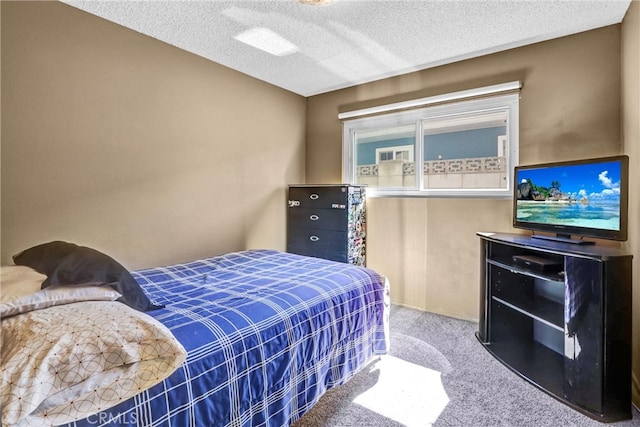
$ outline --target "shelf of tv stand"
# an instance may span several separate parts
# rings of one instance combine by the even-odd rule
[[[564,256],[586,257],[605,260],[611,257],[619,257],[626,254],[617,247],[603,244],[587,245],[576,245],[568,243],[538,239],[533,238],[529,234],[492,233],[479,232],[478,236],[489,241],[493,241],[512,246],[536,251],[542,254],[548,254]]]
[[[512,309],[543,323],[561,332],[564,332],[564,318],[563,305],[541,297],[529,298],[521,296],[516,297],[512,295],[509,299],[493,296],[492,299],[507,306]]]
[[[499,257],[495,259],[487,259],[487,262],[514,272],[550,281],[559,282],[564,282],[564,271],[543,271],[516,264],[510,259],[506,257]]]

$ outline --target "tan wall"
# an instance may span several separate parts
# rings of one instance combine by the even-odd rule
[[[166,264],[255,246],[284,249],[286,184],[304,181],[306,99],[58,2],[2,2],[2,175],[2,264],[10,263],[10,256],[25,247],[58,238],[104,250],[130,268]]]
[[[342,128],[337,116],[339,112],[409,99],[517,80],[522,82],[520,106],[520,160],[522,164],[620,153],[620,24],[568,37],[371,83],[309,98],[307,114],[307,183],[333,183],[341,181]],[[368,215],[368,265],[390,277],[393,302],[465,319],[478,319],[479,243],[475,231],[511,231],[511,201],[493,199],[379,198],[370,200]]]
[[[630,238],[626,245],[626,249],[634,254],[633,265],[633,337],[640,337],[640,171],[640,1],[633,1],[624,19],[622,28],[622,136],[624,147],[624,152],[630,156],[630,214],[629,232]],[[636,405],[640,408],[640,339],[636,338],[633,344],[633,399]]]

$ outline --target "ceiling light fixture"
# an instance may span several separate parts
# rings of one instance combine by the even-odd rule
[[[253,47],[261,50],[276,56],[285,56],[296,52],[300,49],[297,46],[273,31],[267,28],[260,27],[256,27],[245,31],[235,36],[235,39]]]

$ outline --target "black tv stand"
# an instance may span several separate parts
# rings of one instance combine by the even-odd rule
[[[595,245],[595,241],[584,240],[580,239],[572,239],[571,236],[572,235],[559,233],[555,236],[543,235],[537,235],[533,234],[531,237],[534,239],[539,239],[559,242],[580,245]]]
[[[598,421],[611,422],[632,418],[631,405],[631,364],[632,310],[631,297],[632,255],[607,245],[585,246],[571,245],[514,234],[478,233],[481,241],[480,314],[477,337],[486,350],[515,373],[570,407]],[[540,261],[528,263],[531,259]]]

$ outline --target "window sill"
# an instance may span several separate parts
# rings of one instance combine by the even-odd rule
[[[385,189],[368,187],[366,191],[367,197],[376,198],[392,197],[423,198],[472,198],[505,199],[511,199],[513,196],[513,190],[456,190],[449,189],[437,190],[418,190],[396,189]]]

